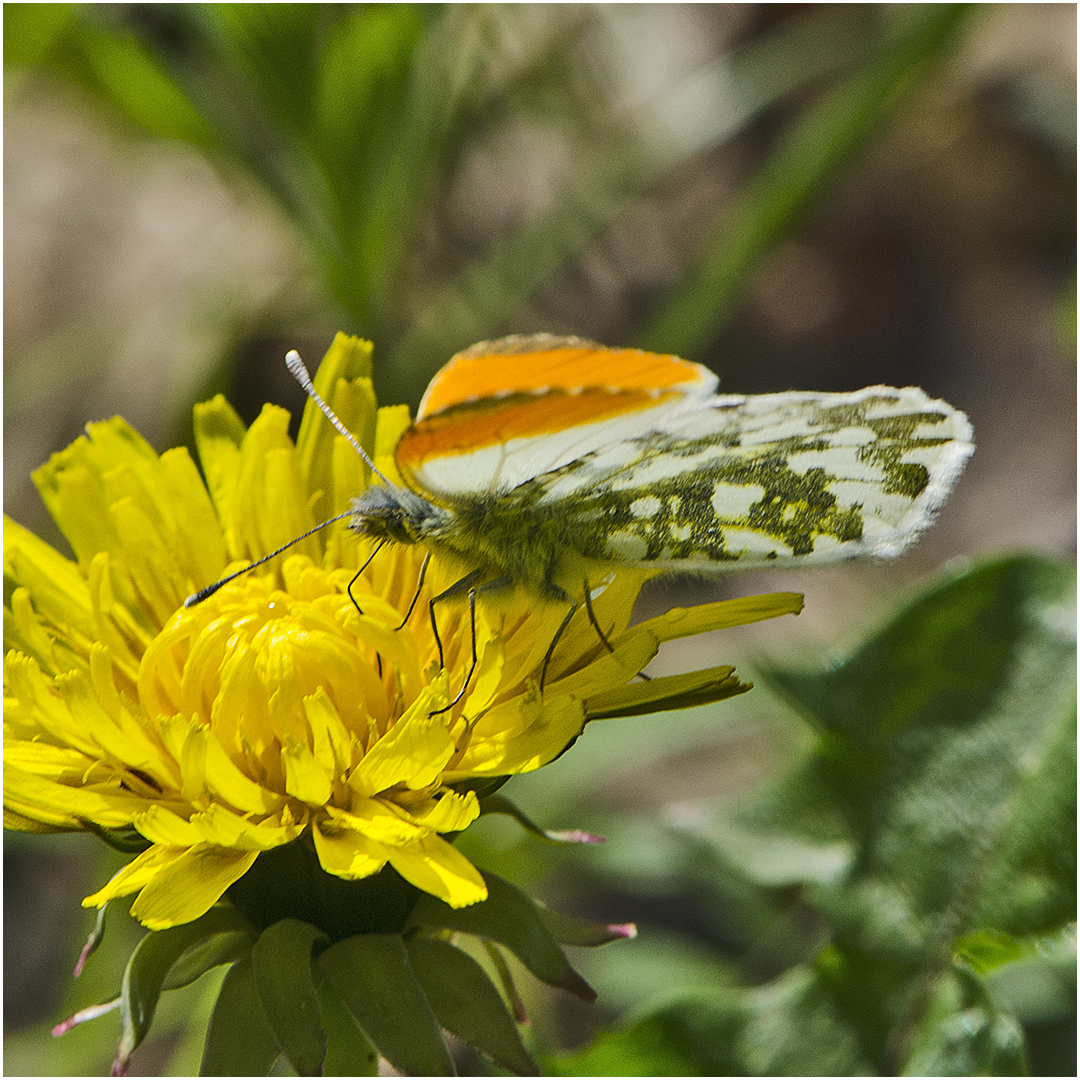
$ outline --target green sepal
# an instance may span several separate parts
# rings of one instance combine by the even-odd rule
[[[568,916],[537,903],[537,909],[547,929],[559,944],[583,947],[595,947],[618,940],[632,939],[638,934],[635,924],[605,924]]]
[[[135,854],[140,853],[150,847],[151,843],[146,837],[132,829],[111,829],[84,819],[81,823],[85,830],[97,836],[114,849],[129,854]]]
[[[463,794],[468,791],[473,791],[481,801],[494,794],[512,778],[509,774],[496,777],[473,777],[451,785],[455,791]]]
[[[260,1002],[278,1045],[299,1076],[320,1075],[327,1050],[327,1039],[321,1024],[320,1011],[312,969],[312,947],[317,940],[328,941],[326,935],[315,926],[295,919],[283,919],[263,931],[252,950],[253,972]]]
[[[173,965],[190,949],[216,934],[248,930],[247,925],[242,916],[229,906],[218,905],[193,922],[148,933],[137,945],[130,958],[123,978],[121,994],[121,1036],[116,1065],[122,1072],[132,1052],[142,1041],[149,1030],[160,994],[164,988]]]
[[[536,905],[519,890],[495,875],[482,873],[489,892],[487,900],[462,909],[454,909],[429,894],[420,897],[408,921],[411,927],[431,926],[467,933],[502,944],[515,954],[532,973],[543,982],[565,989],[588,1002],[596,1000],[596,993],[570,965],[546,925]]]
[[[497,990],[479,964],[464,952],[446,942],[416,935],[407,942],[409,961],[442,1027],[517,1075],[539,1075],[539,1070],[522,1043],[516,1026]]]
[[[327,1040],[327,1049],[323,1067],[323,1076],[374,1076],[378,1074],[379,1055],[362,1031],[327,977],[316,966],[316,970],[322,977],[318,980],[317,991],[323,1027]]]
[[[106,901],[98,910],[94,928],[88,938],[81,951],[73,972],[73,978],[79,978],[86,963],[100,946],[104,938],[106,913],[110,902]]]
[[[481,939],[481,944],[492,963],[506,999],[510,1004],[513,1017],[518,1023],[525,1024],[529,1022],[528,1014],[523,999],[518,991],[508,964],[502,951],[494,943]]]
[[[236,930],[215,934],[186,951],[173,965],[163,985],[163,990],[175,990],[191,984],[214,967],[232,963],[247,953],[251,947],[252,936],[250,930]]]
[[[403,937],[398,934],[363,934],[341,941],[321,954],[318,962],[363,1032],[396,1070],[413,1075],[454,1075],[454,1068],[437,1020],[420,983],[410,967]]]
[[[76,1026],[101,1017],[119,1009],[122,999],[118,996],[112,1000],[82,1009],[68,1018],[53,1027],[51,1033],[55,1038],[65,1034]]]
[[[245,1076],[268,1075],[281,1053],[260,1001],[256,986],[251,955],[239,959],[226,974],[209,1022],[200,1069],[201,1076]]]
[[[479,802],[481,816],[494,813],[511,817],[529,833],[547,842],[561,845],[583,843],[595,843],[602,842],[602,838],[579,830],[561,831],[546,831],[530,819],[508,797],[498,794],[480,797]]]

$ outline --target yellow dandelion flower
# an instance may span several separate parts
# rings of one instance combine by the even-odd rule
[[[579,735],[586,721],[720,699],[746,689],[727,667],[646,682],[634,680],[664,640],[799,610],[802,598],[790,593],[705,605],[628,627],[644,572],[621,569],[595,581],[592,606],[611,648],[579,610],[557,642],[542,689],[538,674],[566,610],[518,590],[475,607],[447,600],[437,607],[443,660],[427,612],[427,602],[462,578],[462,565],[436,555],[420,588],[422,548],[386,545],[346,591],[373,548],[339,522],[189,609],[182,602],[194,590],[267,553],[341,510],[368,482],[364,463],[309,403],[294,446],[285,410],[269,405],[248,429],[221,396],[196,409],[196,437],[205,483],[185,449],[158,454],[120,418],[98,423],[34,474],[44,500],[75,554],[70,561],[22,527],[5,518],[4,824],[29,831],[86,830],[138,834],[147,846],[109,882],[83,902],[90,907],[137,892],[131,914],[154,930],[200,917],[251,868],[260,854],[296,842],[310,846],[324,871],[343,879],[367,878],[391,866],[404,880],[458,908],[486,899],[484,878],[446,837],[465,829],[482,812],[477,792],[554,760]],[[316,386],[385,472],[393,474],[392,448],[408,424],[407,409],[374,407],[368,344],[339,335],[319,370]]]

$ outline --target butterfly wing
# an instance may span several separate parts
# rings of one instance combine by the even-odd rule
[[[538,477],[507,497],[507,502],[539,503],[566,517],[568,542],[585,556],[624,564],[704,572],[770,565],[783,558],[822,564],[864,554],[892,558],[914,542],[950,491],[973,448],[971,425],[961,412],[915,388],[872,387],[850,394],[787,393],[740,398],[719,396],[704,404],[671,409],[661,421],[627,441],[597,448],[577,462]]]
[[[415,422],[399,443],[394,458],[411,488],[474,524],[475,535],[458,538],[488,548],[513,542],[568,548],[593,559],[671,570],[713,571],[774,564],[779,559],[826,563],[861,554],[892,557],[913,542],[948,493],[972,450],[970,423],[962,413],[914,388],[873,387],[850,394],[791,393],[756,396],[715,396],[716,378],[707,368],[670,356],[607,348],[579,339],[542,336],[483,343],[454,358],[432,381]],[[525,573],[509,554],[503,561],[489,555],[513,576]],[[528,566],[545,561],[533,551]]]
[[[671,355],[657,354],[635,349],[610,349],[579,337],[540,335],[518,335],[478,344],[454,356],[433,378],[417,410],[417,424],[431,416],[480,401],[559,390],[574,394],[586,389],[637,390],[657,393],[674,391],[688,396],[707,397],[716,390],[717,377],[707,368]]]
[[[708,401],[718,381],[707,368],[677,358],[630,349],[608,349],[579,338],[538,335],[483,343],[455,356],[434,378],[421,402],[416,421],[395,447],[395,462],[411,488],[444,505],[463,497],[506,493],[539,475],[565,467],[599,445],[617,443],[661,423],[671,408],[685,401]]]

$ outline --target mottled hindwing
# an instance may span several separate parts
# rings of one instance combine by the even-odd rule
[[[890,557],[900,553],[918,536],[951,488],[971,449],[971,428],[964,414],[914,388],[873,387],[849,394],[789,393],[740,398],[715,398],[707,405],[671,410],[665,421],[630,439],[603,446],[504,495],[525,507],[538,501],[569,515],[583,554],[624,564],[649,564],[699,570],[766,565],[780,558],[824,563],[863,554]]]

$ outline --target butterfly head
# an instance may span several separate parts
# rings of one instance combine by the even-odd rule
[[[406,488],[387,484],[374,484],[352,500],[350,506],[350,528],[359,535],[406,544],[414,544],[437,538],[446,528],[449,516],[448,512]]]

